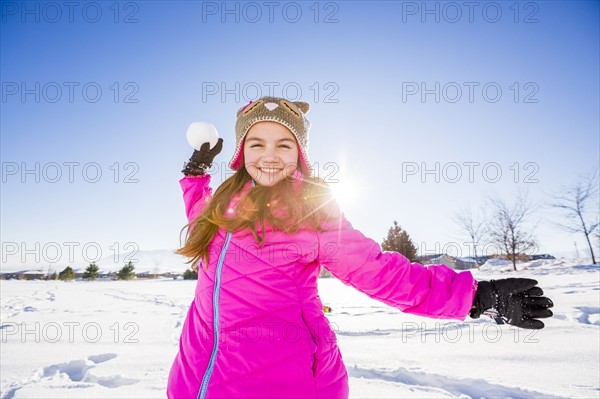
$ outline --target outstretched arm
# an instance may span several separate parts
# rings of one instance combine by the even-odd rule
[[[319,260],[322,265],[345,284],[353,287],[371,297],[405,312],[428,317],[456,319],[464,320],[471,310],[478,283],[468,271],[458,273],[444,265],[434,265],[426,267],[418,263],[411,263],[402,253],[382,251],[379,244],[352,227],[341,212],[338,212],[337,221],[330,224],[328,231],[318,233],[319,241]]]
[[[359,231],[354,229],[341,212],[337,211],[337,222],[330,224],[328,231],[319,233],[319,260],[321,264],[344,283],[353,287],[373,298],[406,312],[427,317],[460,319],[464,320],[468,314],[473,318],[477,318],[486,310],[493,309],[497,316],[496,321],[500,323],[504,322],[521,328],[540,329],[544,327],[544,323],[537,319],[550,317],[554,314],[549,308],[554,307],[551,299],[543,296],[543,290],[537,286],[537,280],[522,278],[513,278],[476,282],[469,271],[457,272],[444,265],[433,265],[426,267],[418,263],[412,263],[400,253],[382,251],[378,243],[366,237]]]

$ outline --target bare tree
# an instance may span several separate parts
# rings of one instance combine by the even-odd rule
[[[460,210],[453,215],[452,220],[458,225],[461,230],[467,234],[471,241],[474,251],[474,256],[478,268],[480,266],[477,253],[477,246],[482,240],[486,233],[485,224],[485,218],[474,218],[474,217],[470,206]]]
[[[506,254],[512,261],[515,272],[517,256],[536,247],[537,245],[531,229],[526,226],[528,219],[535,210],[535,208],[528,199],[526,193],[519,192],[513,203],[508,203],[499,198],[491,198],[488,200],[492,214],[492,218],[489,224],[488,234],[492,243],[497,244]]]
[[[551,206],[563,210],[568,220],[567,224],[556,224],[561,228],[566,231],[573,233],[583,233],[587,242],[592,260],[595,265],[596,261],[592,243],[590,237],[600,224],[600,217],[598,211],[598,195],[599,191],[598,176],[598,169],[595,169],[586,176],[581,177],[578,181],[567,187],[563,186],[559,194],[555,195]]]

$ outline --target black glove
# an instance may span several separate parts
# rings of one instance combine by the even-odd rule
[[[509,324],[528,329],[540,329],[544,327],[544,323],[536,318],[544,318],[551,317],[554,313],[548,308],[553,307],[553,302],[548,298],[543,296],[543,290],[537,286],[537,281],[532,279],[520,278],[509,278],[505,279],[486,281],[479,281],[470,316],[477,319],[484,311],[494,308],[502,320]]]
[[[210,168],[215,157],[221,152],[223,145],[223,139],[219,137],[218,141],[212,149],[210,147],[210,143],[208,142],[203,143],[199,150],[194,150],[193,154],[181,172],[185,175],[191,175],[195,176],[204,174],[206,170]]]

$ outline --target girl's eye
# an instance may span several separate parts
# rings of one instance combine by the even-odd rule
[[[280,148],[290,149],[292,147],[286,144],[281,144],[283,145],[279,145],[279,149]],[[262,145],[260,144],[253,144],[249,146],[251,147],[249,148],[253,148],[262,147]]]

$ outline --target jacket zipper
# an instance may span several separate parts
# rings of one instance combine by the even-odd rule
[[[226,252],[231,239],[232,233],[230,230],[227,234],[225,243],[222,249],[216,269],[215,278],[215,285],[213,295],[213,318],[214,322],[213,351],[212,351],[208,366],[204,374],[202,382],[196,399],[205,399],[209,381],[211,377],[214,367],[218,350],[219,335],[218,326],[219,316],[218,309],[220,290],[220,281],[223,263]],[[251,185],[253,189],[256,185],[254,180],[251,178]]]
[[[214,331],[213,340],[214,338],[213,349],[209,363],[203,377],[199,392],[198,391],[197,399],[205,399],[208,384],[212,374],[218,350],[219,334],[219,307],[220,283],[222,268],[226,251],[228,247],[232,233],[230,230],[227,234],[225,243],[221,251],[215,274],[215,285],[213,295],[213,309]]]

